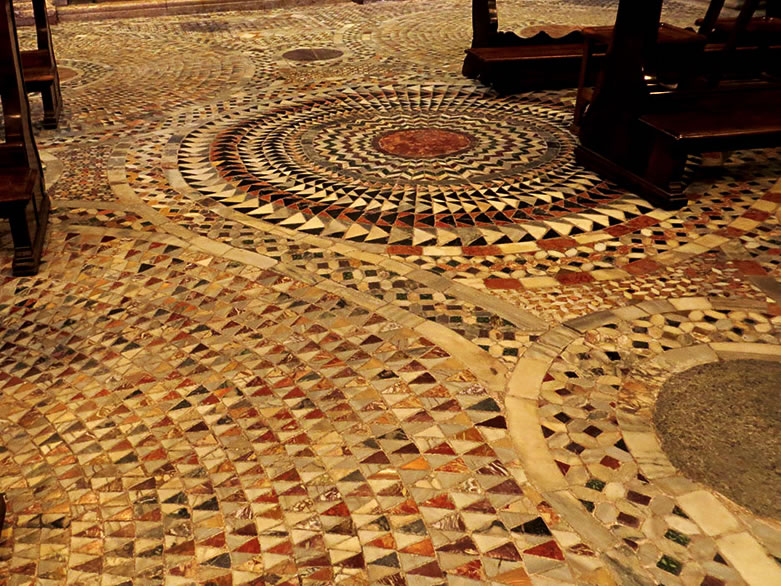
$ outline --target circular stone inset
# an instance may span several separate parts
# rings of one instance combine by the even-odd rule
[[[456,154],[467,150],[473,143],[473,138],[464,133],[454,131],[431,128],[419,128],[394,131],[379,136],[375,141],[377,148],[385,153],[408,158],[433,158]]]
[[[326,48],[302,48],[300,49],[296,49],[285,52],[282,56],[289,60],[305,62],[328,60],[335,59],[342,56],[343,52],[339,50]]]
[[[665,453],[676,467],[687,477],[712,487],[753,512],[768,517],[781,518],[781,446],[781,363],[761,360],[732,360],[701,365],[672,376],[663,386],[655,406],[654,423]]]

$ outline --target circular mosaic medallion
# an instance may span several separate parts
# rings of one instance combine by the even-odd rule
[[[335,59],[342,56],[343,52],[339,50],[327,48],[302,48],[300,49],[296,49],[285,52],[282,56],[287,59],[295,61],[307,62],[329,60]]]
[[[664,451],[671,461],[685,476],[713,487],[754,512],[762,515],[781,518],[781,505],[778,500],[781,489],[781,415],[781,394],[778,389],[781,378],[781,363],[761,360],[732,360],[701,365],[672,376],[662,388],[656,403],[654,423]]]
[[[556,94],[545,93],[515,97],[499,97],[472,85],[442,86],[363,87],[328,91],[307,97],[281,99],[276,103],[234,111],[221,120],[209,122],[180,139],[177,165],[185,181],[201,194],[257,218],[309,233],[381,245],[485,246],[569,236],[618,224],[643,213],[652,206],[604,181],[574,162],[575,139],[570,133],[571,105]]]

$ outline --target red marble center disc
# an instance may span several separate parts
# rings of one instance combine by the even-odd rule
[[[464,133],[446,130],[425,129],[409,129],[390,132],[379,137],[376,142],[378,148],[388,154],[411,158],[431,158],[454,154],[468,149],[472,143],[471,137]]]
[[[63,82],[74,78],[80,74],[71,68],[60,66],[58,68],[59,78],[61,82]]]

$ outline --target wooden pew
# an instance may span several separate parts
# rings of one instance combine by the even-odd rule
[[[472,14],[473,36],[471,48],[467,49],[462,71],[466,77],[479,80],[503,93],[533,89],[548,89],[574,87],[577,82],[582,52],[583,34],[576,30],[556,39],[543,31],[531,37],[523,38],[512,32],[499,31],[496,0],[472,0]]]
[[[473,41],[466,51],[462,72],[466,77],[477,79],[503,93],[536,89],[579,87],[574,126],[578,126],[583,112],[590,101],[590,93],[613,35],[613,27],[592,27],[573,31],[558,39],[543,31],[527,39],[512,32],[499,30],[496,0],[472,0]],[[759,71],[781,75],[781,18],[753,19],[736,45],[727,68],[722,61],[732,20],[717,20],[725,0],[712,0],[704,17],[697,21],[700,30],[686,29],[666,24],[659,25],[652,54],[645,64],[650,74],[664,83],[677,83],[689,66],[713,72],[718,71],[726,78],[738,78],[755,75]],[[697,63],[692,62],[693,55],[700,55]],[[781,0],[770,0],[780,5]],[[768,4],[768,15],[773,10]]]
[[[2,7],[0,14],[0,96],[4,120],[5,142],[0,144],[0,216],[9,219],[14,247],[12,271],[15,276],[37,274],[48,218],[50,203],[44,187],[43,172],[31,128],[28,103],[23,80],[16,30],[11,0],[0,0]]]
[[[556,39],[544,31],[526,39],[512,32],[499,31],[496,0],[473,0],[472,7],[473,40],[471,49],[467,49],[462,71],[466,77],[477,79],[503,93],[533,89],[549,89],[575,87],[588,87],[594,83],[613,33],[613,27],[594,27],[574,31]],[[678,53],[688,45],[695,47],[703,43],[705,39],[692,30],[664,24],[659,27],[655,56],[648,64],[656,72],[675,71],[680,61]]]
[[[644,76],[645,64],[658,30],[658,13],[662,0],[638,3],[633,0],[620,0],[614,34],[605,62],[604,70],[595,89],[592,104],[583,117],[579,133],[580,145],[576,150],[576,159],[582,164],[625,184],[655,203],[668,208],[678,207],[685,204],[683,173],[688,154],[781,145],[781,85],[761,80],[723,82],[716,87],[706,83],[685,83],[682,89],[652,92]],[[745,27],[758,1],[748,0],[749,5],[740,26]],[[730,46],[726,46],[724,58],[729,58]]]
[[[655,86],[663,87],[667,84],[675,84],[682,78],[687,76],[704,50],[706,37],[694,31],[663,23],[657,28],[654,48],[645,58],[644,73]],[[585,110],[593,98],[593,83],[596,81],[602,60],[598,57],[604,54],[612,41],[614,33],[614,26],[583,28],[584,43],[582,50],[582,57],[573,122],[573,130],[577,132]]]
[[[683,88],[693,80],[693,74],[714,80],[713,85],[720,79],[737,80],[778,77],[781,73],[781,18],[752,17],[757,5],[746,2],[737,18],[718,19],[725,0],[711,0],[705,16],[695,22],[699,27],[696,34],[691,30],[662,24],[658,30],[658,36],[644,64],[645,74],[650,77],[649,89],[652,93],[676,86]],[[585,42],[572,128],[576,133],[586,109],[592,100],[593,92],[592,86],[601,60],[592,58],[593,54],[602,55],[612,39],[613,27],[588,27],[583,30]],[[733,34],[740,20],[741,34]]]
[[[21,61],[23,69],[23,75],[28,92],[41,93],[44,112],[43,127],[50,129],[57,127],[62,105],[59,77],[45,4],[45,0],[33,0],[33,7],[36,33],[37,49],[21,51]]]

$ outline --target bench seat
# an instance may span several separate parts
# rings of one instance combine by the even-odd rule
[[[34,188],[38,179],[38,173],[36,169],[18,168],[0,168],[0,200],[0,204],[23,203],[29,202],[34,192]],[[3,210],[0,206],[0,216],[3,216]]]
[[[46,84],[54,82],[56,78],[56,68],[50,64],[47,51],[43,50],[30,50],[20,52],[23,71],[23,75],[28,91],[38,91],[34,88],[40,84]]]
[[[674,111],[649,113],[640,117],[639,122],[649,130],[659,134],[678,144],[690,153],[774,146],[781,143],[781,89],[756,87],[750,90],[713,92],[702,98],[692,100]]]
[[[700,92],[670,92],[656,100],[656,110],[638,117],[632,134],[638,141],[625,164],[612,161],[592,149],[580,146],[576,150],[576,158],[579,162],[630,185],[648,199],[665,208],[676,208],[686,204],[684,170],[688,155],[755,148],[774,147],[781,145],[781,89],[771,84],[743,87],[739,85]]]
[[[577,82],[582,56],[582,42],[570,42],[539,45],[532,45],[470,48],[466,50],[465,74],[471,77],[478,77],[482,82],[492,86],[500,92],[516,91],[545,88],[551,89],[573,87]],[[480,74],[469,75],[467,64]],[[603,51],[595,56],[599,61],[605,55]]]

